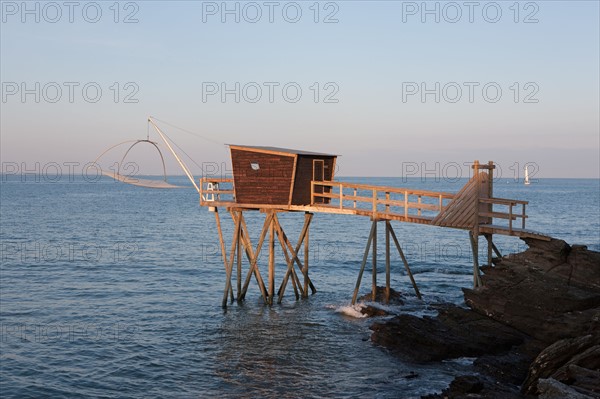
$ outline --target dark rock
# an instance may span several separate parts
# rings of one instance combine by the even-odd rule
[[[593,397],[579,392],[575,389],[567,385],[555,380],[550,378],[551,379],[540,379],[539,383],[540,387],[540,393],[539,398],[548,399],[593,399]]]
[[[589,335],[574,338],[561,340],[549,346],[539,354],[530,366],[528,375],[523,384],[523,392],[530,394],[539,394],[537,384],[538,380],[552,377],[553,379],[572,383],[575,381],[569,379],[568,372],[569,366],[573,365],[588,368],[592,370],[600,368],[600,341],[597,336]]]
[[[375,301],[372,300],[372,291],[358,298],[359,302],[379,302],[377,303],[387,304],[386,299],[385,293],[386,291],[385,287],[378,286],[376,290],[376,297]],[[390,288],[390,296],[389,305],[403,305],[404,303],[401,293]]]
[[[471,310],[450,306],[442,306],[437,317],[419,317],[403,314],[384,322],[373,323],[371,339],[406,360],[422,362],[461,357],[478,357],[474,363],[478,376],[459,376],[442,394],[426,396],[430,398],[520,398],[538,394],[548,398],[585,397],[600,397],[600,280],[600,253],[591,251],[584,246],[570,246],[562,240],[545,241],[526,239],[529,248],[522,253],[495,259],[495,267],[483,267],[483,286],[476,289],[464,289],[465,302]]]
[[[390,314],[387,310],[371,305],[364,305],[360,310],[360,312],[368,317],[386,316]]]
[[[459,376],[452,381],[450,385],[450,390],[455,392],[470,393],[478,393],[483,390],[484,386],[480,379],[475,376]]]
[[[452,381],[449,388],[445,389],[439,394],[428,395],[422,396],[422,399],[471,399],[475,398],[490,399],[523,399],[529,397],[520,393],[517,387],[503,384],[497,384],[493,378],[488,376],[459,376]]]
[[[472,357],[490,353],[498,353],[508,350],[513,346],[523,342],[523,335],[511,328],[463,308],[452,305],[448,305],[441,309],[437,317],[420,317],[404,314],[397,316],[386,322],[375,323],[370,327],[373,331],[371,338],[373,342],[388,348],[399,356],[409,361],[422,362],[448,359],[462,357]]]
[[[580,248],[573,250],[563,241],[557,240],[546,242],[537,240],[527,240],[532,247],[519,255],[502,258],[497,267],[484,267],[482,279],[485,286],[475,289],[463,289],[466,304],[475,311],[512,327],[548,344],[560,339],[581,335],[593,329],[600,304],[600,254]]]

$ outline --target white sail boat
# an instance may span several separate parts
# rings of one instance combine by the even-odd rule
[[[524,184],[526,185],[530,185],[530,182],[528,169],[528,165],[525,165],[524,171],[525,175]]]

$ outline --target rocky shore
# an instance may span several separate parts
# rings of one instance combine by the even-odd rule
[[[494,260],[494,267],[482,267],[484,286],[476,289],[463,289],[466,308],[448,304],[439,305],[437,317],[420,317],[404,314],[372,325],[372,340],[408,362],[438,362],[443,360],[464,357],[474,357],[474,374],[458,377],[440,394],[431,395],[426,398],[600,398],[600,253],[588,250],[585,246],[570,246],[562,240],[542,241],[526,239],[528,250]]]

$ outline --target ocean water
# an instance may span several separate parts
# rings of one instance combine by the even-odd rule
[[[33,177],[2,176],[0,195],[0,235],[1,249],[0,290],[0,392],[3,397],[65,397],[140,398],[154,397],[209,398],[352,397],[381,398],[416,397],[443,389],[454,376],[470,371],[470,358],[426,365],[404,363],[369,341],[371,319],[362,318],[357,310],[349,305],[370,227],[368,217],[316,214],[311,225],[310,274],[318,292],[304,300],[296,301],[290,286],[281,305],[263,306],[256,283],[252,281],[244,304],[220,308],[225,279],[213,214],[198,206],[198,197],[193,189],[153,190],[117,183],[106,177],[95,183],[81,179],[36,182]],[[442,300],[462,304],[461,287],[472,286],[471,253],[466,232],[427,226],[393,223],[423,296],[423,302],[416,299],[398,256],[392,251],[392,286],[406,295],[406,304],[392,311],[434,315],[431,305]],[[600,181],[581,179],[542,179],[527,187],[511,180],[496,182],[495,196],[528,200],[528,228],[600,251]],[[349,178],[345,181],[456,192],[466,181],[379,178]],[[290,239],[294,242],[302,225],[302,214],[284,214],[279,218]],[[495,237],[503,254],[523,250],[526,246],[517,238]],[[256,211],[245,214],[255,242],[264,216]],[[221,212],[227,244],[231,243],[232,223],[226,212]],[[276,283],[280,281],[285,265],[282,253],[277,251]],[[369,292],[371,279],[369,266],[364,275],[361,293]],[[383,231],[379,231],[379,257],[383,273]],[[263,252],[259,265],[265,276],[267,255]],[[186,184],[185,177],[172,177],[173,183]],[[386,280],[382,272],[378,277],[381,284]],[[406,378],[412,371],[418,377]]]

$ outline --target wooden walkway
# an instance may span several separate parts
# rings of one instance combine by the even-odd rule
[[[312,181],[311,204],[305,206],[291,205],[240,204],[235,202],[234,196],[233,179],[202,178],[201,182],[201,206],[251,210],[270,209],[274,210],[366,216],[375,220],[396,221],[467,230],[478,230],[478,234],[498,234],[526,238],[532,238],[549,241],[550,237],[541,233],[526,229],[526,209],[527,201],[493,197],[489,191],[491,187],[488,171],[478,171],[458,193],[439,192],[331,181]],[[206,190],[208,183],[212,185],[213,189]]]
[[[265,303],[272,304],[275,296],[280,303],[289,279],[292,283],[296,297],[307,297],[309,290],[316,291],[308,275],[308,255],[309,227],[313,213],[324,213],[370,217],[372,224],[352,301],[355,304],[369,253],[373,261],[372,282],[372,295],[374,301],[377,289],[377,222],[385,222],[386,300],[390,294],[390,249],[392,240],[403,262],[416,294],[420,299],[420,293],[391,224],[394,221],[465,230],[469,232],[473,261],[473,283],[475,287],[481,285],[479,262],[479,237],[484,236],[487,241],[487,263],[491,266],[493,253],[502,256],[492,240],[494,234],[550,241],[552,237],[526,229],[526,201],[493,197],[493,162],[481,166],[476,160],[473,166],[473,176],[458,193],[440,192],[332,181],[311,181],[310,205],[280,205],[236,203],[234,179],[202,178],[199,185],[200,205],[208,207],[215,215],[227,281],[222,304],[226,307],[228,296],[233,301],[233,287],[234,261],[237,265],[237,301],[243,301],[252,275],[256,279]],[[278,212],[305,212],[304,227],[296,245],[291,244],[277,218]],[[247,210],[259,210],[267,215],[256,248],[252,245],[243,214]],[[224,208],[231,214],[235,227],[231,248],[228,255],[224,242],[218,208]],[[279,289],[275,294],[275,273],[274,250],[276,241],[280,242],[287,264],[287,271]],[[269,251],[268,285],[264,282],[257,264],[259,254],[266,240]],[[244,280],[242,277],[242,258],[245,254],[250,266]],[[300,258],[304,245],[304,258]]]

